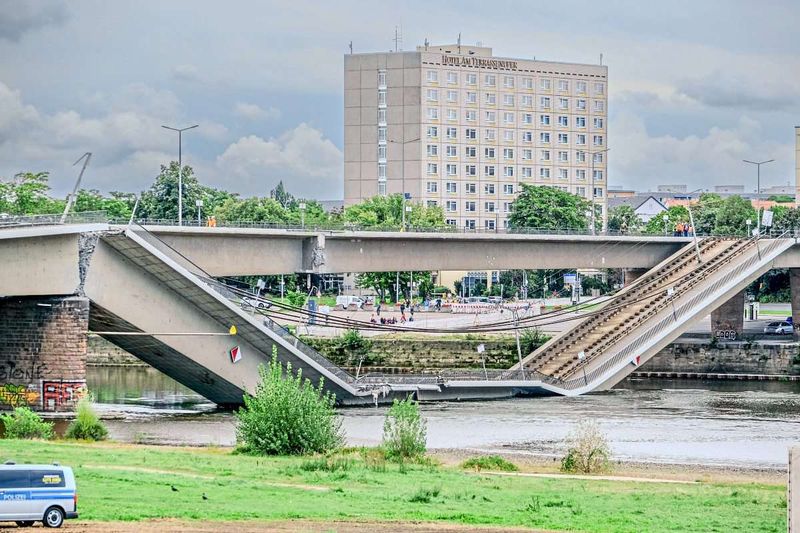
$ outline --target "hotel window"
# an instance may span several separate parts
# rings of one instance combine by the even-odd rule
[[[378,176],[379,180],[384,180],[384,182],[386,178],[387,166],[385,163],[380,163],[378,166]]]
[[[466,76],[466,83],[469,85],[476,85],[477,83],[477,74],[472,73],[468,73]]]
[[[435,163],[428,163],[427,166],[427,174],[430,175],[437,175],[438,173],[438,165]]]
[[[507,213],[511,211],[512,202],[503,202],[503,211]],[[504,226],[507,227],[507,220],[504,220]]]
[[[541,79],[540,80],[540,89],[543,90],[548,90],[548,92],[551,88],[551,80],[547,78],[543,78]]]
[[[485,93],[486,100],[486,104],[491,105],[495,105],[496,103],[496,94],[494,93]]]
[[[558,83],[558,90],[564,92],[569,91],[569,82],[566,80],[559,80]]]
[[[430,138],[438,138],[438,127],[436,126],[428,126],[427,129],[427,137]]]
[[[430,101],[438,101],[438,90],[436,89],[427,89],[426,94],[427,100]]]
[[[446,129],[446,135],[447,139],[449,139],[453,140],[457,139],[457,128],[453,127],[449,127],[447,128]]]
[[[550,97],[540,97],[540,108],[545,109],[549,109],[551,105],[551,101]]]
[[[582,151],[577,151],[575,160],[579,163],[584,163],[586,160],[586,152]]]
[[[438,145],[432,144],[428,144],[427,147],[427,154],[429,157],[433,157],[438,156]]]
[[[540,132],[540,143],[545,144],[549,144],[550,142],[551,134],[548,132]]]
[[[533,151],[530,149],[523,149],[522,152],[522,159],[525,160],[531,160],[532,158]]]
[[[504,76],[503,79],[503,84],[505,88],[514,88],[514,77],[512,76]]]
[[[476,192],[476,184],[474,183],[469,183],[465,184],[465,192],[468,194],[475,194]]]
[[[437,182],[427,182],[427,192],[430,193],[434,193],[438,192],[438,186]]]
[[[428,82],[438,82],[438,71],[434,70],[428,70],[427,73],[426,78]]]
[[[378,95],[378,105],[381,106],[385,106],[386,104],[386,91],[384,90],[379,90]]]
[[[504,137],[504,141],[513,142],[514,140],[514,130],[504,130],[503,133]]]
[[[594,118],[593,120],[593,124],[595,129],[603,129],[604,125],[604,121],[603,118]]]
[[[603,157],[604,155],[601,151],[600,153],[596,153],[593,155],[593,159],[595,163],[602,163],[604,158]]]
[[[435,200],[427,200],[426,204],[428,208],[432,208],[437,206],[437,201]]]
[[[595,100],[594,103],[594,111],[599,112],[603,112],[605,108],[605,105],[603,101],[599,100]]]
[[[510,195],[514,193],[514,185],[512,184],[504,184],[503,187],[503,193],[509,195]],[[525,167],[523,169],[523,175],[525,174],[524,170],[527,168],[528,171],[531,171],[530,167]],[[530,177],[530,175],[527,176]]]
[[[467,110],[465,114],[465,117],[467,121],[473,122],[477,120],[477,111],[473,110]]]
[[[446,219],[445,222],[448,225],[452,226],[456,226],[457,225],[457,221],[454,219]]]
[[[447,101],[453,103],[457,102],[458,98],[458,91],[452,90],[448,90],[447,93]]]
[[[558,161],[561,162],[568,162],[569,160],[569,153],[566,151],[558,151]]]
[[[569,108],[569,99],[567,98],[559,98],[559,109],[564,110],[568,110]]]
[[[505,166],[503,167],[504,171],[504,177],[510,178],[514,177],[514,167],[512,166]]]
[[[514,159],[514,152],[513,148],[504,148],[503,151],[503,158],[507,160]]]
[[[495,123],[496,119],[496,112],[494,111],[487,111],[485,112],[486,122],[492,123]]]
[[[486,165],[484,168],[484,176],[493,177],[496,175],[495,170],[495,166],[493,165]]]
[[[514,122],[514,113],[510,112],[505,112],[504,115],[504,123],[507,124],[513,124]]]
[[[525,178],[531,178],[532,176],[532,167],[522,167],[522,177]]]
[[[469,147],[465,147],[465,156],[468,158],[473,158],[477,157],[477,148],[474,146],[467,146]]]
[[[489,183],[484,185],[484,193],[488,195],[494,195],[496,191],[494,183]]]
[[[447,109],[447,119],[450,120],[457,120],[457,110],[455,109]]]
[[[539,175],[540,173],[540,178],[545,179],[549,179],[551,175],[550,170],[550,168],[546,167],[541,167],[540,170]]]
[[[599,187],[595,187],[594,190],[594,196],[597,197],[603,197],[603,189]]]
[[[551,121],[551,119],[550,115],[546,115],[542,114],[544,115],[540,115],[540,124],[544,126],[550,125]]]
[[[484,84],[485,86],[494,87],[496,84],[496,76],[492,74],[486,74],[484,77]]]
[[[578,81],[577,83],[576,81],[576,90],[578,93],[585,94],[587,90],[587,82],[582,81]]]
[[[495,212],[495,202],[490,201],[486,201],[484,205],[485,212],[487,212],[491,213]]]
[[[558,117],[558,125],[564,127],[568,127],[568,116],[562,115]]]
[[[578,145],[585,145],[586,143],[586,135],[584,134],[577,134],[577,138],[576,143]]]
[[[386,87],[386,71],[379,71],[378,74],[378,88],[382,88]]]
[[[525,77],[523,78],[522,79],[522,87],[525,89],[533,90],[533,78],[529,77]]]
[[[455,201],[447,201],[446,204],[447,211],[452,212],[456,211],[457,209],[457,202]]]
[[[523,113],[522,116],[522,120],[523,124],[532,124],[533,122],[533,114],[531,113]]]
[[[579,110],[586,110],[586,100],[584,99],[577,99],[576,102],[576,109]]]
[[[468,91],[466,94],[466,103],[470,104],[474,104],[477,103],[477,93]]]
[[[496,155],[496,149],[492,147],[488,147],[484,149],[484,157],[488,159],[494,159]]]
[[[386,142],[387,138],[387,128],[385,127],[379,127],[378,130],[378,141],[381,142]]]
[[[528,143],[533,142],[533,132],[528,130],[522,132],[522,141]]]
[[[386,109],[378,109],[378,124],[381,125],[385,125],[386,123]]]
[[[564,133],[559,133],[558,136],[558,143],[561,144],[568,144],[568,134]]]
[[[521,105],[524,107],[532,107],[533,105],[533,96],[529,95],[522,95],[521,98]]]
[[[382,196],[386,196],[387,192],[386,187],[386,181],[379,181],[378,184],[378,194]]]
[[[503,98],[504,102],[504,105],[509,106],[514,106],[514,95],[512,94],[504,94]]]
[[[378,148],[378,159],[381,160],[385,161],[386,159],[387,149],[386,145],[379,145]]]
[[[457,174],[457,165],[455,164],[447,164],[446,167],[446,172],[448,176],[456,176]]]
[[[546,162],[551,160],[551,154],[549,150],[543,150],[541,151],[540,152],[540,160]]]
[[[465,131],[465,138],[468,140],[476,140],[477,138],[477,131],[479,131],[475,128],[467,128]]]
[[[446,185],[446,192],[449,193],[457,193],[457,183],[455,182],[447,182]]]
[[[465,211],[468,212],[475,212],[476,210],[476,202],[474,201],[466,201],[465,204]]]
[[[468,176],[476,176],[477,174],[477,169],[476,165],[466,165],[465,168],[465,175]]]
[[[496,228],[495,220],[485,220],[485,229],[490,231],[494,231]],[[490,212],[494,212],[494,208],[493,206]],[[488,212],[488,207],[487,210]]]
[[[585,128],[586,126],[586,117],[582,116],[577,116],[576,118],[575,116],[576,127],[581,128]]]
[[[593,173],[593,179],[596,181],[602,181],[603,177],[603,171],[601,170],[594,170]]]
[[[603,136],[601,135],[594,135],[593,138],[593,145],[596,146],[603,146],[604,140]]]
[[[438,108],[432,107],[427,109],[427,114],[428,120],[438,120]]]
[[[586,176],[586,170],[584,169],[576,169],[576,179],[581,180],[585,180]]]
[[[600,95],[604,94],[604,84],[602,83],[594,83],[594,92],[595,94]]]
[[[449,157],[457,157],[457,146],[455,145],[446,145],[446,156]]]
[[[559,168],[558,171],[558,178],[561,179],[568,179],[568,169],[564,168]]]
[[[579,196],[584,197],[586,196],[586,188],[582,186],[578,186],[580,187],[576,187],[576,191],[575,194]]]
[[[455,72],[451,71],[447,72],[447,80],[448,84],[457,84],[458,82],[458,74]]]
[[[466,230],[475,230],[476,228],[476,223],[474,219],[467,219],[464,226]]]
[[[485,139],[488,141],[494,141],[496,138],[496,130],[492,129],[489,129],[485,130]]]

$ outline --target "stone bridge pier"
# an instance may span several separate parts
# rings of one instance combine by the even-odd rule
[[[6,410],[21,406],[27,406],[35,410],[52,411],[66,411],[73,410],[78,399],[86,393],[86,361],[90,300],[77,296],[59,297],[36,296],[0,298],[0,409]]]

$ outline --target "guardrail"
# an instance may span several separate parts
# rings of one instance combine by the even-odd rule
[[[31,226],[56,225],[61,225],[63,214],[25,215],[24,216],[0,214],[0,227]],[[109,220],[105,211],[86,211],[88,212],[72,213],[68,214],[63,223],[70,224],[107,223]]]

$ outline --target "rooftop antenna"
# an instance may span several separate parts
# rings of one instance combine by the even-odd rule
[[[430,44],[428,39],[426,38],[425,37],[424,43],[424,47],[427,52],[429,45]]]
[[[349,43],[349,52],[352,56],[353,52],[353,44],[352,39]]]
[[[603,63],[603,53],[600,53],[600,64],[602,67]]]
[[[459,32],[457,42],[458,52],[460,55],[461,51],[461,32]]]
[[[402,49],[402,30],[400,26],[395,26],[395,36],[393,40],[395,44],[395,52],[403,50]]]
[[[72,165],[75,166],[83,160],[84,160],[83,165],[74,186],[72,193],[68,196],[66,206],[59,223],[64,224],[67,216],[76,199],[77,193],[84,173],[92,156],[92,152],[86,152]]]

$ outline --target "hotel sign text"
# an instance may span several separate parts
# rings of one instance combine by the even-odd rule
[[[478,57],[471,57],[442,55],[442,65],[477,67],[480,68],[492,68],[513,70],[517,70],[517,62],[515,61],[482,58]]]

